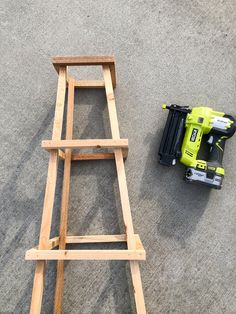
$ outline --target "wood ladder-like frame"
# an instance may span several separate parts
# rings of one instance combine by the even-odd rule
[[[134,233],[127,187],[124,164],[124,160],[127,156],[128,140],[120,138],[113,88],[116,86],[115,64],[114,57],[106,56],[83,56],[79,57],[53,57],[53,64],[59,75],[58,82],[55,115],[53,127],[52,140],[42,142],[42,147],[49,151],[49,160],[48,171],[42,217],[41,227],[38,246],[27,251],[25,256],[26,260],[36,260],[36,267],[33,286],[30,313],[33,314],[41,312],[44,283],[44,274],[47,260],[57,260],[57,271],[54,308],[54,313],[61,313],[64,276],[64,260],[129,260],[137,313],[142,314],[146,313],[138,260],[146,260],[146,254],[138,235]],[[67,236],[68,207],[71,169],[71,161],[84,160],[98,160],[100,159],[115,159],[122,210],[126,234],[114,235]],[[107,100],[112,139],[73,140],[73,126],[74,94],[75,88],[105,88]],[[50,235],[58,165],[58,158],[64,159],[64,169],[59,236],[51,239]],[[97,65],[102,66],[104,80],[76,80],[69,76],[67,70],[68,66],[91,66]],[[66,244],[77,243],[101,243],[104,242],[127,242],[127,249],[111,250],[66,250]],[[103,153],[73,153],[74,148],[109,148],[113,152]],[[66,140],[61,140],[66,90],[68,85],[68,101],[66,125]]]

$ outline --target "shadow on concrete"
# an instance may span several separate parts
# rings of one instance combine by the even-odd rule
[[[140,198],[146,198],[157,211],[156,215],[157,234],[163,237],[172,238],[177,241],[183,246],[185,245],[185,239],[191,236],[203,214],[209,199],[211,189],[205,186],[196,184],[188,184],[183,179],[185,167],[179,163],[172,167],[166,167],[159,164],[159,158],[158,153],[160,142],[162,137],[163,129],[159,129],[155,134],[148,134],[145,139],[145,143],[148,147],[148,155],[147,160],[143,174],[140,194]]]
[[[31,236],[31,246],[32,248],[36,243],[39,236],[39,233],[41,218],[40,214],[43,203],[45,186],[42,186],[38,193],[38,199],[32,199],[28,198],[24,195],[16,194],[17,188],[20,183],[21,174],[25,169],[27,163],[31,158],[40,144],[40,142],[43,138],[45,131],[53,118],[55,109],[52,105],[36,132],[29,142],[15,167],[15,170],[3,187],[1,191],[2,196],[0,201],[1,213],[1,220],[2,224],[1,231],[1,238],[3,242],[7,239],[8,234],[7,233],[11,221],[17,220],[19,222],[19,228],[15,230],[14,235],[8,244],[5,251],[2,249],[1,260],[1,266],[0,275],[8,266],[12,264],[12,256],[17,249],[22,248],[22,259],[20,260],[20,264],[25,264],[25,267],[29,267],[32,269],[31,275],[28,279],[23,291],[22,296],[16,305],[13,313],[23,313],[29,309],[31,293],[28,292],[32,290],[34,271],[35,266],[33,263],[29,266],[29,262],[24,261],[24,254],[26,250],[30,248],[25,246],[25,235],[32,222],[34,222],[35,227]],[[55,200],[55,208],[60,204],[60,199]],[[29,175],[34,176],[34,173],[31,168]],[[60,172],[58,180],[59,182],[58,187],[60,187]]]

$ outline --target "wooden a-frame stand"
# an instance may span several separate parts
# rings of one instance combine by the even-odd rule
[[[142,314],[146,313],[140,273],[138,261],[146,258],[144,249],[138,235],[134,233],[127,187],[124,164],[124,160],[127,156],[128,144],[128,139],[120,139],[114,94],[113,90],[116,86],[115,63],[113,57],[103,56],[94,57],[90,56],[84,57],[57,57],[53,58],[53,64],[59,75],[58,82],[55,114],[53,127],[52,140],[42,142],[42,147],[49,151],[49,159],[48,172],[43,209],[42,220],[38,246],[27,251],[26,254],[26,260],[36,260],[36,267],[34,279],[30,312],[33,314],[41,312],[41,308],[44,283],[44,273],[47,260],[57,260],[57,271],[54,308],[54,313],[61,313],[64,276],[64,260],[128,260],[130,264],[131,273],[137,313]],[[68,208],[71,170],[71,161],[88,160],[98,160],[101,159],[115,159],[119,186],[123,218],[125,226],[126,234],[116,235],[67,236]],[[105,88],[112,136],[112,139],[102,139],[80,140],[73,139],[73,127],[74,93],[75,88]],[[54,238],[50,239],[50,235],[58,165],[58,158],[64,159],[64,173],[62,191],[60,226],[59,236]],[[91,66],[98,65],[102,66],[104,80],[76,80],[68,76],[67,71],[68,66]],[[70,250],[66,249],[66,244],[77,243],[101,243],[104,242],[127,242],[127,249],[119,250]],[[61,140],[66,89],[68,85],[68,101],[66,125],[66,140]],[[73,153],[74,148],[78,149],[89,148],[109,148],[113,152],[103,153]]]

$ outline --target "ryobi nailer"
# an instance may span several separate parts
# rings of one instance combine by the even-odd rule
[[[210,187],[217,189],[221,188],[224,175],[224,169],[222,165],[223,153],[224,153],[225,141],[235,133],[236,129],[236,120],[233,116],[220,112],[214,111],[213,109],[206,107],[196,107],[191,109],[187,106],[180,106],[173,104],[169,105],[171,106],[163,105],[163,109],[169,109],[169,113],[161,142],[159,151],[160,159],[160,163],[167,166],[176,165],[176,159],[180,158],[180,162],[187,166],[184,178],[187,182],[197,182],[208,185]],[[208,134],[208,140],[207,142],[210,146],[209,157],[207,161],[197,159],[203,135]]]

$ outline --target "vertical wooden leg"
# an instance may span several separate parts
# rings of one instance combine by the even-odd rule
[[[121,203],[123,218],[126,230],[128,248],[131,249],[135,249],[136,246],[135,241],[134,231],[132,219],[130,206],[127,187],[125,171],[124,164],[124,162],[121,149],[116,149],[115,152],[115,157],[117,173],[119,188],[120,193]]]
[[[66,150],[65,155],[64,176],[63,183],[62,198],[61,217],[60,234],[59,245],[59,249],[65,249],[66,243],[67,219],[68,221],[67,214],[68,210],[69,190],[70,177],[71,165],[71,151],[69,154]],[[62,260],[57,262],[57,274],[56,281],[55,296],[54,309],[54,313],[58,314],[61,313],[62,297],[63,293],[64,277],[64,261]]]
[[[65,261],[61,260],[57,262],[57,270],[56,285],[55,292],[54,309],[54,313],[57,314],[61,313],[62,309],[63,288],[64,284],[64,262]]]
[[[145,314],[146,312],[144,297],[143,293],[141,277],[139,265],[138,261],[130,261],[130,265],[132,281],[134,290],[134,294],[136,306],[137,314]]]
[[[42,219],[40,232],[39,243],[39,249],[48,249],[51,227],[51,223],[55,192],[57,176],[58,156],[58,151],[51,151],[49,159],[48,172],[45,194]],[[66,87],[66,67],[59,68],[59,73],[56,104],[54,121],[53,128],[53,139],[61,139],[62,126],[63,122],[64,106]],[[46,262],[44,261],[37,261],[36,267],[33,287],[30,314],[37,314],[41,312],[42,297],[43,293],[44,283],[44,277]]]
[[[42,297],[43,295],[44,279],[45,266],[46,262],[44,261],[38,261],[37,260],[36,265],[34,280],[32,294],[31,305],[30,310],[30,314],[39,314],[41,311]]]
[[[121,149],[114,149],[118,180],[124,223],[126,228],[127,240],[127,245],[129,249],[135,249],[135,239],[130,206],[127,185],[123,158]],[[108,66],[103,66],[103,73],[105,85],[108,107],[109,116],[112,134],[113,139],[119,139],[120,137],[115,102],[112,80],[111,71]],[[139,314],[145,314],[146,312],[143,292],[140,271],[138,261],[130,261],[131,274],[134,291],[135,300],[137,312]]]
[[[66,245],[66,240],[68,217],[69,191],[70,187],[71,163],[71,149],[65,149],[64,172],[62,193],[61,216],[60,221],[60,228],[59,249],[65,250]],[[62,260],[57,262],[57,273],[55,294],[54,311],[55,314],[61,314],[64,279],[64,261]],[[72,139],[73,133],[73,122],[74,100],[74,81],[71,79],[69,79],[68,94],[68,108],[67,112],[66,133],[66,139]]]
[[[133,226],[132,221],[131,212],[128,195],[128,191],[127,186],[123,159],[121,150],[118,150],[115,154],[118,179],[120,194],[124,221],[126,228],[127,240],[127,244],[129,249],[135,249],[135,242]],[[130,265],[132,281],[133,285],[135,300],[137,312],[139,314],[145,314],[146,312],[143,292],[140,271],[138,261],[130,261]]]

